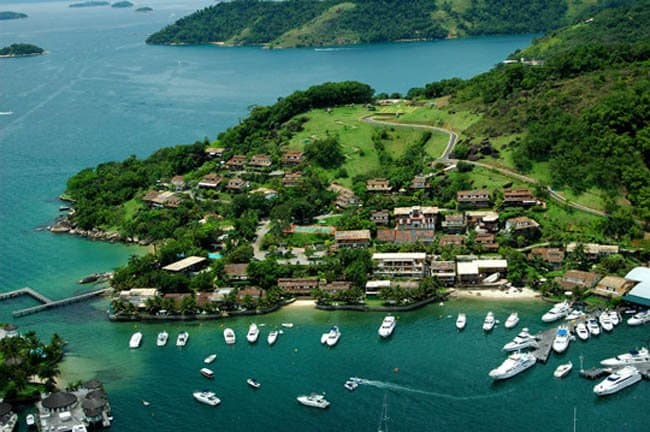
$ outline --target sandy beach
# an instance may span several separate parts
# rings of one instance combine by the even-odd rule
[[[455,298],[467,298],[491,300],[529,300],[541,298],[541,294],[529,288],[515,288],[513,287],[506,290],[496,289],[457,289],[451,296]]]
[[[316,301],[312,299],[298,299],[293,302],[283,307],[288,308],[293,308],[302,307],[300,308],[309,307],[314,308],[316,304]]]

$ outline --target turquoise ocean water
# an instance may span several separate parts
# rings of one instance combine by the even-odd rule
[[[486,373],[504,359],[499,348],[515,334],[500,328],[485,337],[479,328],[486,310],[493,309],[502,321],[512,309],[519,310],[523,322],[535,331],[542,328],[539,318],[546,306],[538,303],[453,302],[402,315],[391,341],[379,341],[376,333],[382,314],[327,313],[297,308],[259,318],[265,338],[269,328],[287,320],[297,323],[270,349],[263,340],[253,347],[243,340],[249,319],[228,320],[240,338],[234,347],[225,347],[221,333],[224,323],[139,325],[145,336],[142,349],[130,352],[126,346],[134,324],[109,324],[105,319],[106,301],[100,300],[15,320],[22,330],[33,329],[46,337],[56,331],[70,342],[63,370],[69,381],[97,376],[106,382],[115,413],[114,431],[243,430],[376,430],[384,394],[388,394],[389,430],[494,431],[517,429],[548,431],[572,431],[573,407],[578,409],[578,430],[647,431],[650,388],[645,382],[609,399],[599,400],[590,392],[594,383],[579,379],[575,373],[562,382],[551,378],[555,365],[584,353],[587,365],[643,343],[650,335],[648,328],[622,328],[587,344],[575,343],[566,355],[504,383],[493,384]],[[117,267],[139,249],[93,242],[38,231],[57,215],[57,195],[63,191],[66,178],[82,168],[133,154],[144,157],[158,147],[189,142],[216,134],[244,117],[252,104],[269,103],[291,91],[328,80],[359,79],[381,91],[400,91],[441,78],[474,76],[506,57],[507,53],[531,43],[532,35],[493,37],[424,43],[346,47],[325,51],[306,49],[268,51],[257,48],[149,47],[142,42],[149,33],[208,2],[204,1],[153,1],[154,14],[139,14],[127,9],[96,8],[69,9],[66,2],[0,2],[0,10],[24,11],[31,16],[25,20],[0,22],[0,46],[19,41],[38,44],[51,52],[45,56],[0,61],[0,112],[13,114],[0,116],[0,292],[30,286],[56,299],[84,289],[75,282],[84,275]],[[174,336],[184,328],[192,334],[185,349],[155,347],[155,335],[164,327]],[[333,403],[327,412],[297,406],[295,395],[322,390]],[[213,388],[224,402],[215,410],[192,401],[192,390]],[[319,344],[319,336],[333,323],[340,325],[344,335],[336,349],[326,349]],[[204,356],[216,351],[215,381],[209,383],[198,374]],[[0,321],[10,321],[12,310],[34,304],[29,298],[0,303]],[[374,381],[349,394],[341,385],[350,374]],[[461,310],[468,312],[468,329],[456,334],[453,317]],[[255,393],[244,383],[247,376],[256,376],[264,386]],[[152,402],[148,408],[139,403],[142,398]]]

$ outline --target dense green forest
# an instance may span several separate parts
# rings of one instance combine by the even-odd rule
[[[4,20],[19,19],[27,18],[28,16],[27,14],[9,11],[0,11],[0,20]]]
[[[13,44],[9,46],[0,49],[0,56],[26,56],[30,55],[43,54],[44,50],[37,46],[30,44],[19,43],[17,44]]]
[[[611,0],[447,0],[294,0],[278,1],[236,0],[210,6],[181,19],[149,37],[146,43],[157,44],[200,44],[219,42],[235,45],[264,44],[283,47],[329,45],[409,40],[436,39],[468,35],[528,32],[542,32],[566,24],[586,12],[610,4]]]

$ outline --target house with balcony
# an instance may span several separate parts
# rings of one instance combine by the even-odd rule
[[[480,189],[482,190],[477,190],[457,191],[457,203],[459,208],[473,208],[490,207],[491,205],[490,192],[486,189]]]
[[[304,158],[303,152],[297,151],[287,151],[282,154],[281,162],[285,166],[292,166],[297,165],[303,162]]]
[[[489,210],[476,210],[472,211],[466,211],[465,214],[468,226],[471,228],[475,228],[480,231],[495,233],[499,231],[499,215],[497,212]]]
[[[248,163],[248,167],[258,170],[269,169],[272,165],[272,161],[271,157],[265,154],[257,154],[259,155],[254,155]]]
[[[387,226],[390,222],[390,214],[388,210],[378,210],[380,211],[376,211],[372,212],[370,217],[371,221],[377,225],[382,225]]]
[[[201,178],[197,186],[200,188],[213,189],[217,189],[223,180],[223,177],[222,177],[216,173],[210,173]]]
[[[436,222],[439,211],[438,207],[426,206],[414,206],[410,207],[400,207],[394,208],[393,213],[397,230],[417,230],[419,229],[435,231]]]
[[[325,281],[316,277],[307,277],[305,278],[279,278],[277,281],[278,288],[287,293],[298,296],[299,295],[311,295],[312,290],[316,289],[325,284]]]
[[[456,279],[456,265],[455,261],[438,261],[434,260],[429,263],[429,269],[431,277],[439,280],[443,285],[448,286],[454,286]]]
[[[294,187],[298,185],[302,182],[302,173],[300,172],[288,172],[290,173],[285,173],[282,180],[284,186],[287,187]]]
[[[391,192],[392,188],[388,179],[382,178],[376,178],[370,179],[366,182],[366,191],[371,192],[386,193]]]
[[[565,255],[564,251],[560,248],[542,247],[532,248],[528,255],[529,260],[539,259],[544,262],[556,269],[561,267],[564,260]]]
[[[370,231],[366,229],[360,230],[350,230],[336,231],[335,236],[335,243],[337,249],[342,248],[357,248],[366,247],[370,244],[371,236]]]
[[[498,250],[499,246],[496,240],[496,235],[492,233],[477,232],[474,239],[475,244],[480,245],[481,249],[486,252],[494,252]]]
[[[588,289],[593,289],[603,276],[597,273],[575,270],[569,270],[561,277],[556,278],[557,283],[565,290],[571,291],[577,288]]]
[[[426,262],[426,253],[415,252],[417,253],[376,253],[372,255],[373,269],[373,273],[375,277],[390,278],[411,278],[420,279],[424,277],[427,269]]]
[[[226,166],[231,170],[235,171],[243,169],[246,163],[246,156],[244,155],[234,155],[226,162]]]
[[[529,207],[533,206],[538,205],[539,201],[538,201],[530,190],[525,188],[518,189],[504,189],[504,198],[502,204],[503,207]]]
[[[441,223],[443,231],[447,233],[456,234],[465,233],[467,226],[466,216],[462,213],[456,214],[445,214],[442,223]]]
[[[505,226],[506,231],[511,232],[513,236],[517,236],[521,235],[529,238],[537,236],[539,234],[540,226],[535,220],[525,216],[516,217],[507,219]]]

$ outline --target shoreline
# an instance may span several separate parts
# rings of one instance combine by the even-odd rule
[[[518,300],[523,301],[538,300],[542,301],[542,294],[529,288],[525,287],[523,288],[509,288],[508,290],[492,289],[456,289],[450,296],[450,298],[459,299],[497,300]]]

